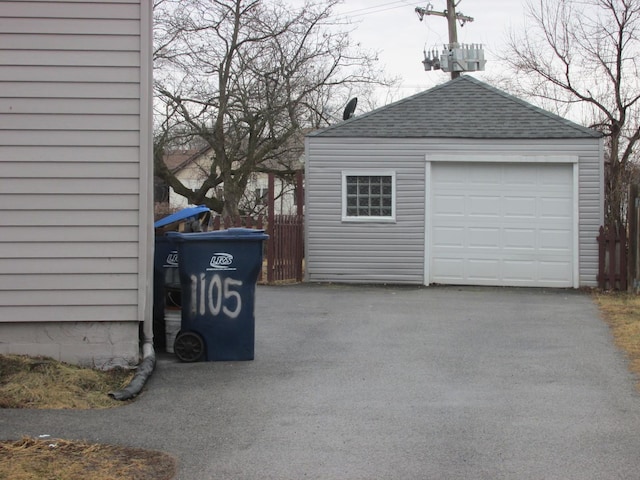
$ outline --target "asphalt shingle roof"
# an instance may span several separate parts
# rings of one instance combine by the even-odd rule
[[[313,132],[309,136],[331,137],[436,138],[512,139],[596,138],[602,136],[599,132],[579,125],[537,107],[469,76],[465,75],[428,90],[324,129]]]

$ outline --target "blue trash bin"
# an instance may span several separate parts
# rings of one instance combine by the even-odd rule
[[[210,213],[210,209],[204,205],[186,208],[155,222],[153,226],[156,230],[154,260],[153,317],[153,324],[154,346],[159,349],[171,351],[172,345],[166,345],[166,322],[165,317],[166,309],[173,310],[180,310],[181,298],[181,288],[178,273],[178,263],[176,246],[169,242],[168,238],[162,233],[164,228],[177,228],[182,224],[187,224],[193,221],[197,222],[202,215]]]
[[[181,328],[174,342],[174,352],[181,361],[233,361],[254,359],[255,331],[255,287],[262,267],[263,243],[268,237],[263,230],[232,228],[225,230],[202,233],[188,233],[168,232],[166,237],[177,246],[179,262],[179,272],[182,289],[182,315]]]
[[[165,310],[168,305],[167,296],[175,295],[181,292],[181,288],[179,278],[177,274],[178,268],[178,260],[176,246],[170,243],[166,236],[156,236],[155,241],[154,264],[154,283],[153,324],[154,346],[164,349],[166,348]],[[180,308],[179,299],[178,297],[176,308]]]

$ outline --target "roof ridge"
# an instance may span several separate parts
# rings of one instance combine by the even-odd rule
[[[199,149],[197,149],[187,158],[182,162],[173,168],[172,171],[174,173],[178,172],[213,148],[209,145],[205,145]]]

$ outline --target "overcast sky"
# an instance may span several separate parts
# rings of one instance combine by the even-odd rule
[[[397,93],[399,99],[426,89],[450,79],[450,74],[439,71],[425,72],[422,63],[424,49],[430,50],[435,47],[440,51],[443,44],[448,43],[447,20],[443,17],[433,15],[425,16],[421,22],[415,12],[415,6],[425,8],[430,2],[434,11],[443,11],[446,7],[446,0],[436,0],[417,2],[406,0],[344,0],[336,11],[351,19],[356,29],[351,36],[365,47],[379,51],[379,58],[388,73],[402,78],[401,90]],[[487,63],[485,73],[473,74],[482,79],[500,74],[500,66],[495,57],[502,51],[509,31],[513,29],[519,30],[524,21],[525,0],[461,0],[455,11],[475,19],[461,27],[458,23],[458,39],[460,43],[483,43]]]

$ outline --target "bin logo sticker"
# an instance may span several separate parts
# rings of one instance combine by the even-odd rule
[[[174,251],[169,252],[168,257],[167,255],[166,261],[164,267],[178,267],[178,254],[177,250],[172,250]]]
[[[224,270],[229,271],[236,270],[236,268],[231,266],[233,262],[234,258],[232,254],[226,253],[214,253],[210,260],[209,264],[211,268],[207,268],[207,271],[213,271],[211,270],[220,271]]]

